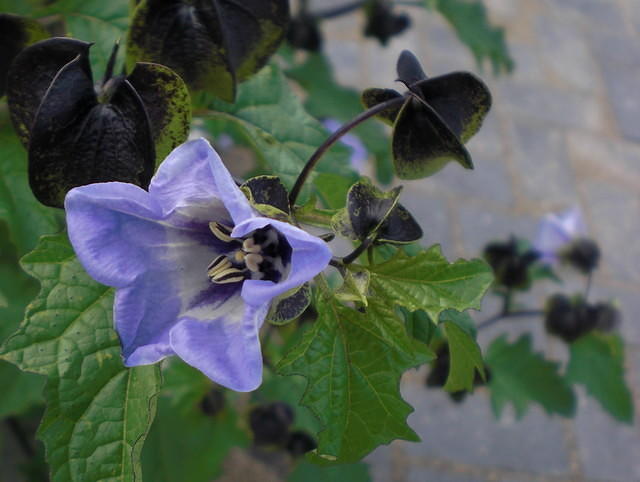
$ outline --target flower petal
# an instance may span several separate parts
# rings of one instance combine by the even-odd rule
[[[244,222],[236,226],[232,233],[233,237],[243,237],[255,230],[270,224],[274,228],[284,235],[292,248],[291,266],[287,278],[277,283],[260,280],[248,280],[243,283],[242,296],[246,303],[254,306],[258,306],[268,302],[272,299],[308,281],[325,269],[331,259],[332,254],[326,243],[320,239],[290,224],[262,217],[258,217]]]
[[[161,215],[159,207],[144,190],[131,184],[114,182],[88,185],[72,189],[66,196],[65,205],[69,238],[80,261],[88,273],[99,282],[114,287],[123,287],[133,282],[145,270],[151,260],[148,245],[157,242],[164,230],[155,222]]]
[[[259,329],[264,321],[268,308],[268,304],[257,306],[246,305],[238,296],[234,301],[235,307],[225,316],[204,322],[189,318],[184,319],[171,330],[170,337],[171,345],[176,354],[186,362],[201,371],[215,382],[233,390],[243,392],[255,390],[260,384],[262,379],[262,358],[259,337]]]
[[[219,156],[205,139],[199,139],[185,143],[173,150],[160,166],[157,172],[151,181],[149,191],[152,197],[158,201],[165,218],[170,218],[169,222],[175,225],[183,225],[193,223],[207,224],[210,220],[216,220],[224,224],[230,224],[230,216],[221,199],[214,176],[212,164],[222,164]]]
[[[190,194],[194,191],[205,193],[212,192],[223,202],[232,218],[235,225],[257,216],[246,197],[237,185],[218,154],[206,139],[197,139],[176,148],[162,164],[156,175],[159,179],[153,178],[149,191],[155,194],[158,188],[162,186],[162,192],[169,194],[168,198],[173,202],[179,201],[186,193],[189,204],[193,204],[195,197]],[[183,170],[190,169],[191,174],[185,176]],[[182,184],[176,187],[171,187],[172,183]],[[209,172],[203,166],[205,161],[208,166]],[[168,167],[163,167],[168,163]]]
[[[562,213],[550,213],[544,216],[539,225],[537,234],[533,244],[535,248],[541,255],[541,262],[554,263],[558,258],[558,252],[567,244],[572,240],[586,234],[586,228],[579,208],[575,207]]]

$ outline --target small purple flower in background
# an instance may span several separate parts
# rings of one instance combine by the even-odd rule
[[[345,134],[339,141],[351,149],[350,163],[353,168],[360,173],[364,171],[366,167],[369,155],[362,141],[355,134]],[[322,122],[325,128],[329,130],[332,133],[336,131],[341,127],[341,123],[334,119],[329,118]]]
[[[556,263],[560,260],[566,262],[585,274],[589,274],[597,267],[600,257],[600,251],[598,246],[593,240],[586,238],[587,232],[580,209],[575,207],[562,213],[554,214],[547,214],[540,223],[535,241],[534,247],[540,255],[540,259],[543,263],[550,264]]]
[[[580,208],[574,207],[562,213],[550,213],[544,216],[539,224],[537,234],[534,243],[534,247],[540,255],[540,261],[549,264],[556,263],[559,259],[561,252],[573,241],[579,238],[586,236],[587,232]]]
[[[325,268],[332,254],[323,241],[294,226],[258,215],[231,177],[218,155],[204,139],[186,143],[174,150],[162,164],[151,182],[148,192],[131,184],[115,182],[94,184],[72,189],[65,199],[69,237],[80,261],[91,276],[99,282],[116,288],[113,322],[121,340],[125,366],[152,364],[170,355],[177,355],[219,384],[238,391],[250,391],[261,385],[262,362],[259,333],[272,299],[311,279]]]

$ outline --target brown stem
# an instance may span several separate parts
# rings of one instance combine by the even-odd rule
[[[304,184],[324,153],[336,142],[349,131],[361,123],[383,111],[402,103],[406,99],[403,97],[396,97],[375,106],[363,112],[347,123],[342,126],[324,141],[317,149],[309,159],[298,177],[290,193],[289,197],[290,205],[294,206]]]

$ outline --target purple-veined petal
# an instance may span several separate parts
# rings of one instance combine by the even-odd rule
[[[223,304],[233,293],[228,292],[233,289],[239,298],[240,285],[213,285],[207,277],[207,267],[211,260],[221,254],[223,246],[214,237],[207,226],[196,225],[192,229],[178,228],[161,220],[159,207],[144,190],[130,184],[118,183],[104,183],[80,187],[69,192],[66,201],[69,236],[80,261],[91,276],[101,283],[118,288],[114,309],[114,323],[122,341],[124,361],[129,366],[152,363],[172,353],[169,344],[169,331],[183,315],[198,319],[209,319],[225,314],[228,310]]]
[[[553,263],[557,261],[559,251],[570,242],[575,239],[586,234],[586,228],[579,208],[575,207],[562,213],[550,213],[544,216],[539,225],[537,234],[533,244],[535,249],[541,254],[541,261],[548,263]]]
[[[269,307],[268,303],[260,306],[247,305],[239,297],[235,299],[235,307],[225,316],[204,322],[189,318],[184,319],[171,330],[170,338],[172,347],[176,354],[186,362],[198,369],[214,381],[233,390],[244,392],[256,389],[262,381],[262,358],[259,337],[259,331]]]
[[[236,184],[223,162],[215,151],[206,140],[201,139],[193,142],[199,142],[198,149],[201,149],[202,154],[206,154],[212,173],[217,193],[227,209],[235,225],[252,218],[256,217],[257,213],[252,208],[247,198]]]
[[[163,214],[173,224],[207,223],[212,220],[216,220],[224,224],[230,224],[230,215],[223,203],[214,176],[214,164],[222,164],[219,156],[205,139],[198,139],[186,143],[174,149],[162,163],[151,181],[149,188],[149,194],[160,203]]]
[[[150,261],[149,243],[161,236],[164,229],[155,222],[161,215],[159,207],[144,190],[131,184],[114,182],[93,184],[72,189],[66,196],[65,203],[69,238],[80,261],[88,273],[100,283],[115,287],[123,287],[133,282],[139,275],[145,271]]]
[[[331,259],[332,254],[326,243],[320,239],[290,224],[266,218],[258,217],[244,222],[236,226],[233,231],[232,236],[237,237],[243,237],[253,231],[269,224],[285,236],[292,249],[291,265],[287,278],[277,283],[260,280],[248,280],[243,283],[242,296],[246,303],[256,306],[267,303],[272,299],[310,280],[325,269]]]

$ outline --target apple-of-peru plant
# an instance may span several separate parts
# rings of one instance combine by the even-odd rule
[[[436,174],[452,161],[471,171],[475,165],[465,145],[480,128],[493,100],[484,81],[467,71],[429,77],[414,54],[404,50],[395,65],[401,92],[387,87],[396,79],[377,78],[359,91],[339,86],[322,51],[322,23],[361,9],[365,36],[384,44],[410,27],[412,19],[389,0],[366,0],[324,10],[316,10],[306,1],[267,0],[3,1],[0,16],[0,152],[0,222],[3,263],[0,267],[0,374],[5,392],[0,414],[29,459],[22,469],[36,480],[127,480],[206,481],[216,478],[230,449],[251,447],[269,457],[284,454],[293,481],[313,474],[333,480],[370,480],[362,457],[395,439],[420,440],[406,421],[413,408],[400,397],[399,384],[403,372],[430,363],[426,386],[445,390],[458,402],[480,385],[488,392],[497,417],[509,402],[520,416],[535,402],[551,414],[575,415],[574,385],[581,385],[618,421],[633,419],[631,396],[624,380],[623,341],[615,332],[620,316],[613,302],[588,299],[600,254],[577,210],[546,216],[533,243],[514,237],[489,243],[479,259],[448,261],[437,244],[426,249],[417,244],[425,229],[401,202],[402,186],[390,186],[395,177],[413,182]],[[502,30],[491,25],[481,2],[424,0],[420,14],[442,14],[481,65],[489,61],[497,74],[513,69]],[[549,332],[569,344],[570,360],[565,366],[535,351],[527,334],[514,341],[499,335],[484,351],[475,339],[479,329],[537,314]],[[515,298],[538,282],[559,282],[560,265],[568,265],[586,277],[584,293],[552,295],[542,309],[521,308]],[[223,138],[254,152],[253,172],[247,179],[234,178],[236,158],[215,151]],[[477,323],[470,315],[490,288],[504,302],[500,312]],[[32,418],[41,418],[37,434],[30,432]]]

